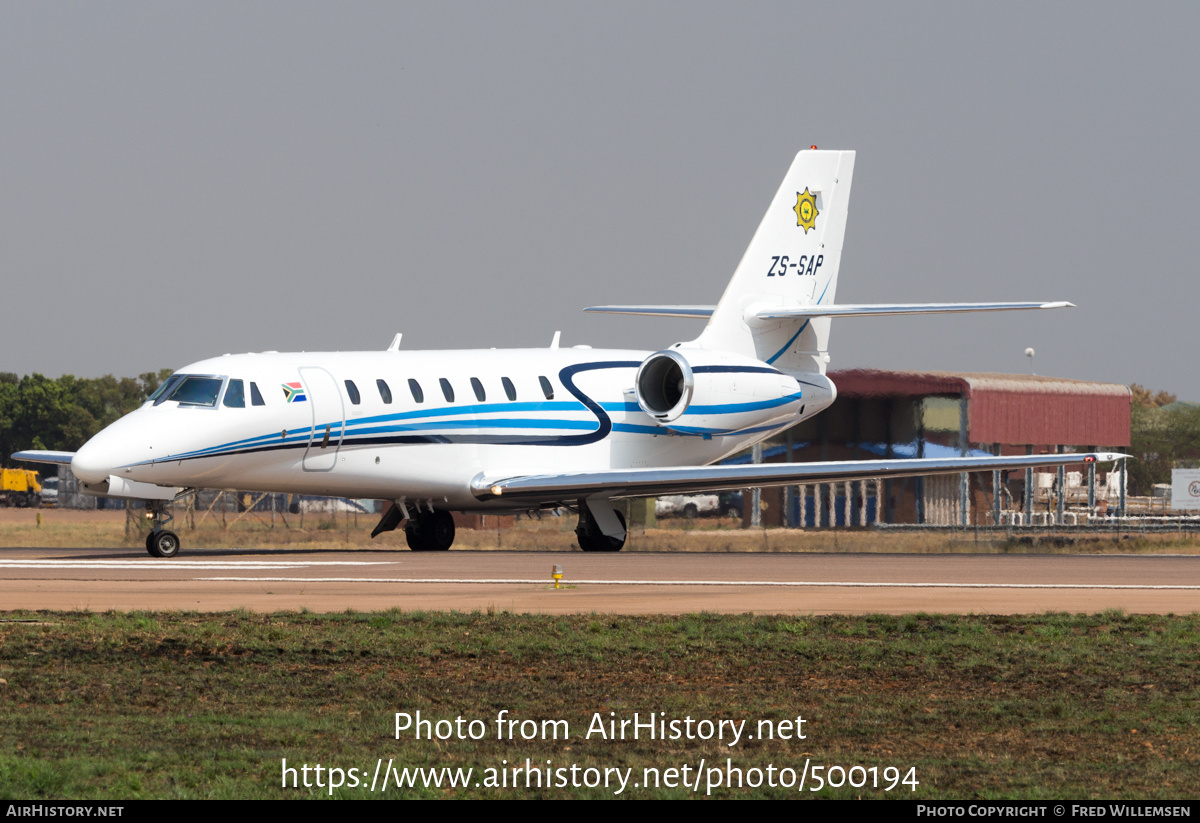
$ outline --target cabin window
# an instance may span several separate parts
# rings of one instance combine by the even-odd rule
[[[452,387],[449,381],[445,378],[439,378],[439,383],[443,394],[447,402],[454,402],[455,395]]]
[[[345,380],[344,383],[348,394],[352,404],[357,405],[361,404],[361,396],[357,387],[352,380]]]
[[[250,385],[252,405],[257,406],[262,406],[266,404],[255,382],[251,381]]]
[[[554,394],[552,385],[548,379],[544,376],[539,376],[539,382],[544,395],[547,400],[553,400]]]
[[[517,398],[515,387],[512,381],[507,377],[502,377],[501,380],[506,395],[510,401],[515,401]]]
[[[377,379],[376,382],[381,398],[384,404],[392,404],[392,395],[388,385],[383,379]]]
[[[413,379],[408,379],[408,384],[414,401],[419,404],[424,402],[424,398],[423,391],[417,380]]]
[[[471,386],[478,401],[482,402],[486,400],[486,396],[484,388],[480,380],[473,376],[470,380]]]
[[[246,404],[245,399],[244,384],[242,380],[238,379],[230,379],[223,401],[223,405],[227,407],[238,408],[244,408]]]
[[[199,377],[193,376],[184,378],[168,398],[181,404],[199,406],[215,407],[217,399],[223,382],[221,378],[215,377]]]

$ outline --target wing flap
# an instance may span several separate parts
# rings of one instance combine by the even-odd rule
[[[1109,462],[1128,458],[1122,453],[1078,453],[1064,454],[845,461],[615,470],[499,478],[477,477],[472,484],[474,495],[481,500],[505,499],[523,503],[550,504],[596,495],[614,498],[641,497],[734,489],[848,481],[861,479],[908,477],[978,471],[1020,469],[1029,467],[1070,465],[1089,462]]]

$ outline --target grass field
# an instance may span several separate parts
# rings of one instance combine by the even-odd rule
[[[676,778],[694,780],[702,760],[725,776],[726,759],[750,782],[756,769],[809,768],[805,793],[815,784],[816,766],[871,769],[915,778],[916,787],[823,789],[817,796],[934,798],[1184,798],[1200,796],[1200,688],[1196,674],[1200,617],[1083,616],[967,617],[948,616],[787,618],[699,615],[666,618],[517,616],[509,614],[109,614],[8,612],[0,624],[0,798],[267,798],[330,795],[327,788],[282,789],[283,766],[358,769],[366,785],[379,760],[396,768],[473,768],[472,783],[487,781],[486,769],[526,763],[553,769],[629,769],[625,796],[693,796],[692,789],[638,786],[649,769],[691,768]],[[746,729],[803,716],[805,740],[606,740],[585,736],[592,718],[629,719],[661,711],[664,719],[748,721]],[[368,789],[342,786],[332,796],[533,797],[612,796],[615,788],[530,788],[504,771],[507,787]],[[408,731],[395,738],[395,712],[419,712],[427,720],[482,720],[484,740],[415,740]],[[497,741],[495,718],[504,709],[513,720],[567,720],[569,737]],[[797,796],[797,788],[743,787],[713,789],[719,797]],[[714,775],[701,771],[701,797]]]

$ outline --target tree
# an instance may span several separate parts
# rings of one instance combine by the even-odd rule
[[[111,375],[98,378],[76,378],[72,374],[51,379],[37,373],[18,378],[15,374],[0,371],[0,465],[9,465],[12,452],[28,449],[75,451],[100,430],[136,408],[171,374],[170,370],[143,373],[137,378],[117,378]]]
[[[1175,403],[1175,396],[1164,392],[1153,393],[1135,384],[1131,388],[1134,400],[1131,424],[1131,450],[1137,459],[1128,463],[1130,489],[1136,495],[1150,495],[1155,484],[1170,482],[1172,469],[1196,464],[1200,459],[1200,404]]]
[[[1152,408],[1158,408],[1176,402],[1178,396],[1164,391],[1154,392],[1134,382],[1130,387],[1132,398],[1132,402],[1135,407]]]

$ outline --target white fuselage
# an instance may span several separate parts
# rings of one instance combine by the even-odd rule
[[[557,349],[240,354],[203,360],[176,373],[220,380],[206,384],[216,394],[195,403],[153,399],[95,436],[73,457],[72,470],[86,485],[105,484],[110,477],[167,487],[226,488],[412,501],[455,510],[506,509],[504,499],[480,502],[472,492],[472,480],[481,475],[490,477],[709,464],[782,430],[826,407],[833,396],[809,396],[807,408],[794,398],[755,404],[771,407],[758,427],[739,424],[739,431],[683,434],[669,430],[642,411],[633,392],[637,370],[650,351]]]

